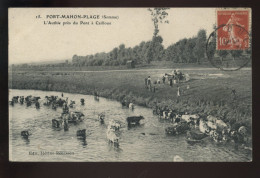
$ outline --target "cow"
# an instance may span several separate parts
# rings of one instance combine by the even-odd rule
[[[141,120],[145,118],[142,116],[130,116],[132,117],[127,117],[127,120],[126,118],[128,125],[128,126],[137,125],[141,124],[140,123],[140,119]]]
[[[85,100],[82,98],[80,99],[81,105],[84,105],[85,103],[84,104]]]
[[[98,114],[98,118],[102,124],[103,122],[104,124],[105,115],[106,114],[100,113],[102,114]]]
[[[26,130],[21,132],[21,136],[25,138],[28,138],[31,134],[29,130]]]
[[[78,137],[82,137],[85,138],[86,136],[86,129],[81,129],[83,130],[77,130],[76,134]]]
[[[74,108],[73,107],[75,103],[76,102],[71,100],[69,106],[70,108]]]
[[[121,126],[121,125],[118,121],[112,120],[109,121],[108,129],[114,130],[115,131],[119,131],[119,130]]]
[[[185,114],[187,115],[182,115],[181,118],[187,122],[188,122],[188,123],[192,121],[196,122],[199,118],[199,115],[197,114],[189,115]]]
[[[12,99],[10,102],[11,107],[12,106],[14,106],[14,101]]]
[[[133,103],[129,103],[129,107],[128,105],[129,109],[135,110],[134,109],[134,104]]]
[[[181,134],[186,133],[186,132],[189,128],[189,125],[185,122],[180,122],[180,123],[173,125],[175,126],[169,127],[168,127],[165,129],[166,133],[166,134],[171,135],[177,135]]]
[[[66,120],[64,120],[64,131],[68,131],[69,129],[68,121]]]
[[[217,118],[211,115],[210,115],[208,116],[207,117],[207,121],[209,121],[215,123],[216,123],[217,119]]]
[[[222,130],[228,127],[226,123],[219,119],[217,119],[216,122],[217,128],[221,130]]]
[[[36,109],[40,109],[40,104],[37,100],[35,104]]]
[[[114,144],[114,145],[118,147],[119,145],[119,138],[113,130],[109,129],[107,131],[107,138],[109,142]]]
[[[217,129],[217,125],[213,122],[212,121],[208,121],[207,124],[208,127],[212,130],[216,130]]]
[[[24,96],[20,96],[20,104],[23,104],[24,102]]]
[[[52,119],[52,126],[56,128],[61,128],[63,124],[63,120],[60,118],[58,119]]]
[[[187,131],[186,137],[187,139],[196,140],[201,140],[206,137],[208,136],[204,133],[198,132],[195,130],[191,130],[193,131]]]
[[[238,130],[238,134],[239,133],[244,136],[246,135],[247,131],[247,130],[245,126],[241,126]]]
[[[76,112],[70,112],[69,115],[68,121],[69,123],[73,123],[82,122],[84,119],[84,114],[80,112],[74,111]]]
[[[12,100],[13,100],[14,103],[18,103],[18,100],[19,96],[13,96]]]
[[[209,134],[210,130],[210,129],[207,124],[206,122],[201,119],[200,118],[199,125],[199,129],[202,133]]]

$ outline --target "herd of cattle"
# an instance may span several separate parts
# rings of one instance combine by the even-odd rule
[[[76,111],[69,111],[69,108],[75,107],[75,101],[71,100],[68,105],[68,98],[64,98],[62,92],[62,97],[54,96],[45,96],[43,105],[50,106],[54,111],[58,107],[62,107],[62,111],[61,115],[57,118],[52,119],[52,127],[58,130],[64,129],[64,131],[69,131],[69,124],[79,124],[85,119],[83,113]],[[119,147],[119,139],[121,123],[119,121],[111,120],[110,119],[107,129],[106,135],[109,142],[115,144],[113,145]],[[42,98],[29,95],[31,96],[14,96],[10,102],[10,105],[14,106],[15,103],[19,103],[23,105],[25,101],[27,107],[32,106],[30,105],[35,104],[36,109],[40,109],[40,104],[39,100]],[[131,117],[127,117],[126,122],[127,120],[128,127],[132,127],[136,126],[140,124],[140,120],[145,118],[141,116],[133,116]],[[76,135],[82,139],[86,140],[86,128],[81,130],[77,130]],[[32,134],[30,129],[21,131],[21,136],[26,139]],[[101,124],[104,124],[105,114],[103,113],[98,114],[98,118]],[[122,104],[123,108],[125,106],[134,109],[133,103]],[[81,105],[85,104],[84,98],[81,98],[80,101]],[[96,101],[100,101],[98,95],[95,95],[94,98]]]
[[[203,141],[207,136],[213,140],[218,143],[224,143],[229,141],[233,141],[237,144],[239,143],[244,144],[248,142],[247,132],[248,132],[246,127],[242,126],[236,130],[232,128],[222,120],[210,115],[208,116],[195,114],[181,113],[177,113],[172,110],[166,109],[162,109],[159,107],[155,107],[153,112],[156,116],[157,114],[160,121],[166,121],[172,124],[165,129],[166,135],[175,135],[186,134],[186,141],[189,143],[195,143]],[[52,119],[52,127],[57,128],[64,128],[64,131],[68,131],[70,123],[78,124],[84,120],[84,114],[80,112],[74,111],[69,111],[69,108],[74,108],[75,101],[71,100],[68,107],[68,98],[64,98],[62,93],[62,97],[52,96],[46,96],[43,105],[49,106],[53,109],[56,110],[57,107],[62,107],[62,112],[59,118]],[[108,124],[106,135],[109,142],[114,144],[115,146],[119,145],[120,132],[121,122],[113,120],[110,120]],[[40,97],[34,97],[30,95],[24,98],[24,96],[14,96],[10,102],[12,106],[16,103],[24,104],[24,101],[27,106],[34,104],[37,109],[41,108],[39,102]],[[140,125],[140,120],[145,118],[142,116],[133,116],[126,119],[128,127]],[[125,100],[121,101],[122,107],[126,107],[133,110],[134,108],[134,104]],[[76,131],[77,136],[86,139],[86,129]],[[104,123],[105,117],[105,113],[98,114],[98,119],[102,125]],[[30,132],[25,130],[21,132],[21,135],[26,138],[30,137]],[[84,104],[85,100],[82,97],[80,100],[82,106]],[[99,96],[94,96],[97,101]]]
[[[167,127],[165,130],[167,135],[175,135],[186,134],[186,141],[189,143],[195,143],[203,141],[204,138],[208,137],[218,143],[224,143],[229,141],[233,141],[237,144],[246,144],[248,141],[248,136],[247,132],[248,132],[247,128],[244,126],[239,127],[237,130],[231,128],[231,126],[222,120],[215,117],[211,115],[205,116],[206,115],[190,114],[181,112],[177,113],[172,110],[166,109],[165,110],[158,107],[153,110],[154,114],[158,115],[159,119],[165,121],[172,123],[172,126]]]

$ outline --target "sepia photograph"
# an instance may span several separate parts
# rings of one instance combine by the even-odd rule
[[[14,162],[252,162],[252,49],[251,8],[192,8],[148,7],[146,8],[8,8],[8,57],[9,161]]]

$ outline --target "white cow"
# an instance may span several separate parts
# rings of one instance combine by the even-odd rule
[[[134,109],[134,104],[133,103],[129,103],[129,109],[133,109],[132,110]]]
[[[190,122],[191,121],[190,116],[191,115],[182,115],[181,118],[187,122]]]
[[[217,126],[214,122],[208,121],[207,124],[208,127],[215,130],[217,129]]]
[[[207,120],[211,122],[216,123],[217,118],[211,115],[209,115],[208,117],[207,115]]]
[[[110,120],[108,125],[108,129],[116,131],[117,129],[118,131],[121,126],[120,123],[119,123],[114,120]]]
[[[199,126],[199,130],[203,133],[209,133],[210,131],[210,130],[205,121],[201,120],[200,119]]]
[[[199,119],[199,115],[198,114],[194,114],[192,115],[182,115],[182,119],[186,121],[186,122],[190,122],[192,120],[197,121]]]
[[[107,138],[110,142],[117,143],[119,142],[119,138],[116,134],[112,129],[108,129],[107,132]]]
[[[217,128],[221,129],[222,131],[223,129],[228,127],[226,123],[219,119],[217,120],[216,121]]]

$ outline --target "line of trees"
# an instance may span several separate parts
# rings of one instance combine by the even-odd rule
[[[148,64],[152,61],[159,61],[163,60],[167,61],[171,61],[175,63],[198,63],[203,62],[200,60],[205,60],[206,31],[203,29],[198,32],[197,36],[187,39],[187,38],[180,40],[177,43],[170,45],[166,50],[162,44],[163,40],[162,36],[154,35],[151,41],[146,42],[142,42],[138,45],[132,48],[126,48],[124,44],[122,44],[118,47],[114,48],[114,49],[107,53],[103,52],[101,53],[97,53],[93,55],[81,56],[74,55],[72,58],[72,64],[75,66],[99,66],[103,65],[106,66],[110,66],[125,65],[128,60],[133,60],[137,64],[141,64],[148,63]]]

